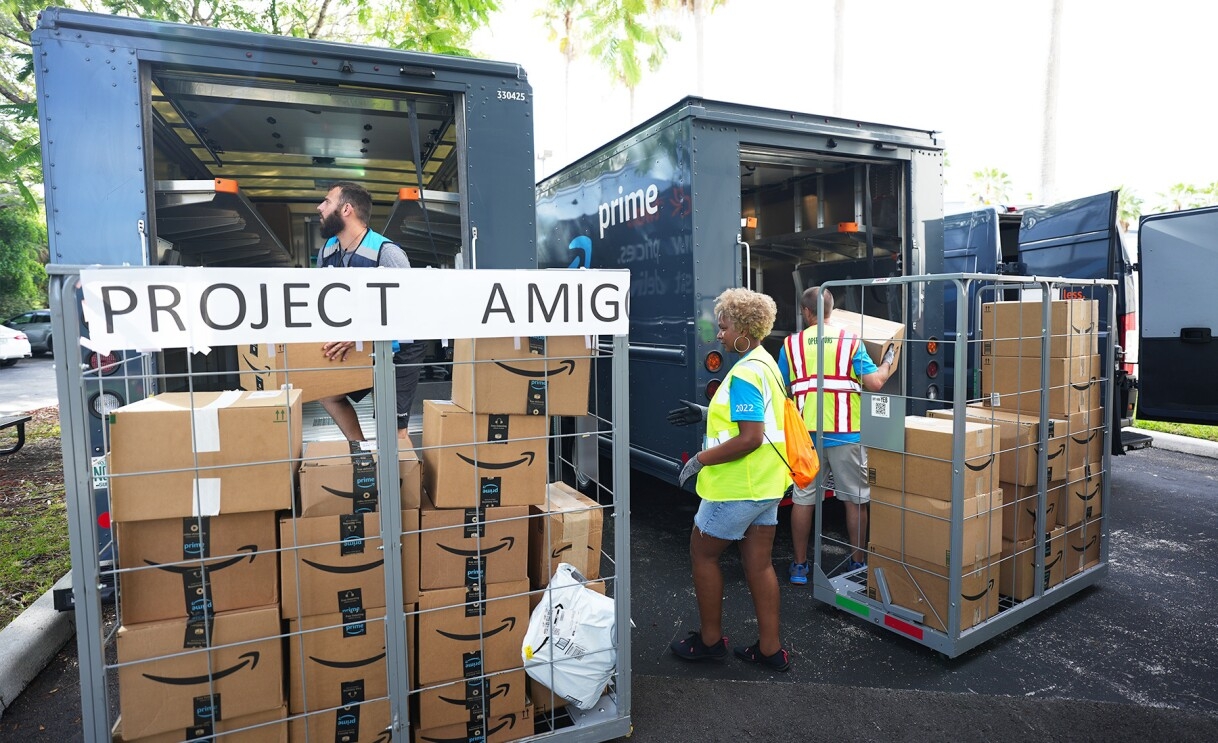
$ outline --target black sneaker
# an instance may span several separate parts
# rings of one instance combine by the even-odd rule
[[[727,653],[727,637],[723,637],[719,642],[712,645],[703,644],[699,631],[691,631],[685,639],[675,640],[670,644],[670,648],[674,655],[684,660],[691,661],[698,661],[724,658]]]
[[[774,654],[767,656],[760,654],[759,643],[745,648],[736,647],[733,654],[747,662],[760,664],[776,671],[787,671],[790,666],[789,657],[786,650],[782,648]]]

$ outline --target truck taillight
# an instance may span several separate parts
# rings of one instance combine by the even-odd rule
[[[706,384],[705,391],[705,396],[707,400],[711,400],[721,384],[721,380],[717,379],[712,379]]]
[[[89,359],[90,370],[95,372],[99,371],[103,376],[108,376],[118,371],[120,364],[120,360],[115,353],[101,354],[95,352],[90,354]]]
[[[1124,351],[1124,360],[1121,367],[1128,374],[1133,375],[1138,362],[1139,346],[1139,340],[1137,326],[1137,313],[1130,312],[1123,315],[1119,318],[1118,329],[1118,337],[1117,341]]]
[[[716,373],[721,369],[723,360],[721,353],[717,351],[711,351],[705,356],[704,365],[706,370],[712,373]]]

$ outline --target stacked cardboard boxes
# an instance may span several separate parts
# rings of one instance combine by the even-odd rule
[[[1039,421],[1042,405],[1049,416],[1047,484],[1044,521],[1039,522],[1037,468],[1019,470],[1016,474],[1004,473],[1003,489],[1009,523],[1004,525],[1004,556],[1018,564],[1029,562],[1018,558],[1042,531],[1046,536],[1044,587],[1051,587],[1098,559],[1098,528],[1093,522],[1100,514],[1100,473],[1104,441],[1102,388],[1106,376],[1098,354],[1098,303],[1093,300],[1051,300],[1048,307],[1049,321],[1045,328],[1043,301],[986,303],[982,308],[982,386],[993,407],[988,414],[1025,430],[1028,441],[1039,441]],[[1005,569],[1001,592],[1020,600],[1032,595],[1014,567]],[[1048,387],[1041,389],[1042,353],[1047,348]],[[1065,571],[1052,570],[1060,551]],[[1055,535],[1057,526],[1065,527],[1066,536]],[[1071,554],[1070,544],[1080,545],[1079,554]]]
[[[951,419],[911,416],[905,419],[904,452],[868,449],[868,478],[871,488],[868,597],[879,601],[881,574],[894,604],[922,614],[924,625],[948,632],[949,583],[952,558],[950,550],[953,521],[953,474],[957,469],[962,482],[962,553],[960,557],[962,581],[960,631],[993,617],[998,611],[998,593],[991,588],[997,578],[1002,529],[1001,492],[998,485],[1002,464],[998,456],[999,431],[995,426],[970,420],[963,421],[963,466],[953,465],[954,423]]]
[[[170,393],[151,397],[115,410],[109,417],[111,517],[115,527],[121,612],[117,643],[120,719],[115,731],[125,741],[193,738],[285,719],[278,577],[269,556],[277,548],[276,511],[291,507],[294,484],[294,462],[301,454],[300,391]],[[259,728],[258,740],[286,740],[286,723]]]
[[[582,337],[455,340],[452,399],[424,401],[423,444],[424,497],[421,518],[421,589],[417,618],[415,740],[467,738],[476,734],[488,740],[512,740],[533,734],[532,707],[528,701],[520,650],[529,619],[530,509],[546,505],[550,416],[588,414],[591,339]]]
[[[322,351],[324,343],[252,344],[238,347],[238,351],[241,389],[253,391],[276,390],[288,384],[302,392],[302,403],[373,387],[372,343],[358,342],[342,361],[329,359]]]
[[[288,709],[293,718],[290,729],[291,740],[304,740],[306,735],[355,742],[376,740],[391,724],[389,704],[383,699],[388,692],[385,628],[386,607],[384,557],[381,541],[382,497],[375,446],[364,442],[326,441],[306,444],[300,468],[300,498],[293,512],[280,520],[282,599],[280,609],[288,632]],[[404,604],[411,609],[419,594],[419,507],[421,495],[421,466],[413,450],[403,449],[398,454],[398,473],[401,498],[403,588]]]

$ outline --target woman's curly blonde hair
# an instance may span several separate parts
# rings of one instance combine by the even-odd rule
[[[730,321],[736,330],[755,341],[759,341],[768,336],[773,327],[776,316],[777,308],[773,299],[767,295],[744,288],[732,288],[726,290],[717,297],[714,307],[714,313],[717,318],[722,314]]]

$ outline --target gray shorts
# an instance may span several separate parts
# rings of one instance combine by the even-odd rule
[[[841,444],[834,446],[826,446],[819,452],[821,459],[822,475],[833,479],[835,496],[845,502],[860,504],[870,502],[870,488],[867,477],[867,460],[865,448],[860,444]],[[805,490],[796,486],[791,500],[798,505],[815,505],[817,496],[817,487],[815,482]]]

